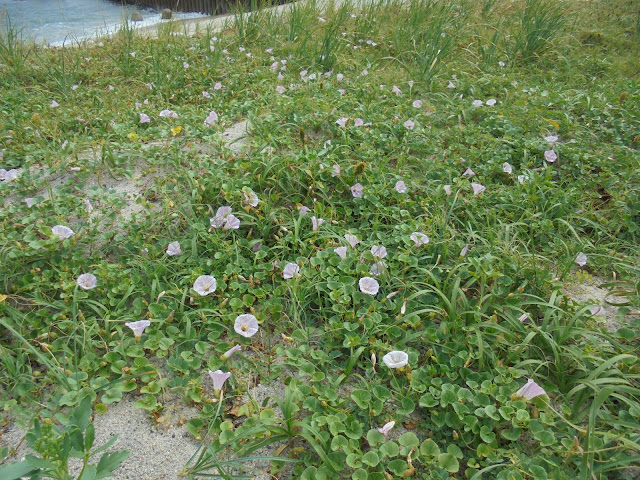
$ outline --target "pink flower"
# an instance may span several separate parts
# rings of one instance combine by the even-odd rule
[[[336,119],[336,124],[337,124],[341,127],[345,127],[346,123],[347,123],[348,119],[347,117],[342,117],[337,120]]]
[[[220,370],[213,371],[209,370],[208,373],[213,383],[214,393],[217,397],[220,391],[222,390],[223,386],[227,379],[231,376],[231,372],[223,372]]]
[[[341,169],[339,165],[338,164],[334,164],[332,167],[332,177],[335,177],[340,175],[341,171]]]
[[[475,173],[471,168],[467,168],[463,174],[463,176],[465,176],[470,177],[475,175]]]
[[[523,323],[531,318],[529,316],[526,312],[522,314],[518,319],[521,323]]]
[[[52,100],[50,106],[51,108],[55,108],[59,107],[59,103],[54,100]]]
[[[483,101],[481,100],[474,100],[472,103],[473,106],[475,107],[479,107],[483,105]]]
[[[359,183],[357,183],[351,187],[351,192],[353,197],[356,198],[360,198],[363,194],[363,186]]]
[[[57,225],[52,228],[52,232],[55,236],[56,234],[60,240],[63,240],[69,238],[75,234],[75,232],[70,228],[66,226],[61,225]]]
[[[503,172],[508,174],[512,174],[513,170],[512,166],[510,163],[506,162],[504,162],[502,166],[502,170]]]
[[[140,113],[140,118],[139,123],[141,124],[146,123],[150,123],[151,119],[150,118],[147,114],[143,113]]]
[[[325,220],[321,218],[317,218],[314,216],[312,216],[311,219],[312,223],[312,227],[313,231],[317,231],[322,224],[323,224]]]
[[[411,234],[410,239],[414,241],[415,245],[419,247],[419,246],[426,245],[428,244],[430,240],[428,236],[420,232],[415,232]]]
[[[188,69],[190,67],[189,63],[185,61],[184,63],[183,61],[183,67],[184,69]]]
[[[255,316],[251,314],[240,314],[236,319],[234,324],[234,328],[235,332],[244,337],[249,338],[256,334],[259,329],[259,325],[257,320]]]
[[[447,87],[447,88],[451,89],[455,89],[456,87],[456,85],[451,81],[449,81]]]
[[[486,105],[489,106],[494,106],[496,104],[496,100],[494,99],[490,99],[486,101]]]
[[[338,73],[336,76],[337,83],[338,82],[342,82],[343,78],[344,80],[344,75],[342,73]]]
[[[300,216],[306,216],[310,211],[311,210],[307,207],[303,205],[299,205],[301,206],[297,206],[298,212]]]
[[[224,353],[221,357],[224,361],[225,360],[229,358],[235,354],[236,352],[241,351],[241,346],[239,345],[235,345]]]
[[[259,203],[259,201],[258,197],[254,192],[250,191],[248,193],[244,191],[244,199],[247,204],[253,207],[257,207]]]
[[[544,152],[544,157],[546,161],[550,163],[554,163],[557,159],[557,154],[552,150],[548,150]]]
[[[385,271],[387,267],[386,263],[382,261],[378,261],[371,265],[370,270],[369,268],[369,273],[374,276],[377,277],[383,274]]]
[[[286,279],[290,279],[294,277],[299,275],[300,267],[295,263],[287,263],[284,269],[283,270],[283,278]]]
[[[387,255],[387,251],[385,247],[383,246],[377,246],[375,245],[371,247],[371,252],[374,258],[379,259],[385,258]]]
[[[347,252],[347,247],[343,246],[342,246],[334,249],[334,251],[339,257],[343,259],[346,258]]]
[[[546,395],[545,390],[541,387],[532,379],[528,379],[527,383],[516,392],[513,396],[523,398],[527,400],[531,400],[537,396]]]
[[[276,88],[276,92],[279,94],[284,94],[285,92],[285,87],[278,85]]]
[[[345,234],[344,237],[350,245],[352,247],[354,247],[361,242],[359,240],[355,235],[348,234]]]
[[[218,116],[216,112],[211,110],[209,114],[204,121],[204,125],[209,126],[213,126],[218,120]]]
[[[182,253],[179,241],[174,241],[169,244],[166,251],[166,254],[170,256],[178,256],[182,254]]]
[[[412,104],[414,108],[421,108],[423,104],[423,102],[422,101],[418,99],[419,100],[414,100]]]
[[[411,120],[406,120],[403,125],[403,126],[409,130],[413,130],[415,126],[415,123]]]
[[[209,99],[211,98],[211,96],[209,92],[205,91],[203,91],[202,94],[203,97]]]
[[[220,90],[222,89],[222,85],[221,82],[216,82],[214,85],[214,90]]]
[[[405,184],[402,180],[398,181],[397,181],[394,187],[395,191],[401,194],[403,194],[407,192],[407,188]]]
[[[97,284],[97,280],[95,275],[86,273],[80,275],[77,279],[77,285],[81,288],[85,290],[89,290],[95,288]]]
[[[447,195],[451,195],[452,191],[451,189],[451,185],[447,184],[442,187]]]
[[[144,330],[152,323],[148,320],[141,320],[134,322],[126,322],[125,325],[130,328],[133,332],[135,337],[138,342]]]
[[[217,285],[217,281],[215,277],[208,275],[200,275],[195,281],[193,285],[193,289],[201,296],[206,296],[216,291]]]
[[[401,95],[402,93],[399,87],[398,87],[394,85],[392,88],[392,93],[393,93],[397,96]]]
[[[550,136],[545,136],[544,138],[548,143],[550,148],[553,148],[554,144],[558,141],[558,137],[554,135],[548,135]]]
[[[377,430],[386,437],[391,430],[395,425],[395,421],[391,421],[387,423],[382,427],[378,428]]]
[[[174,111],[173,110],[165,109],[166,110],[162,110],[159,114],[160,117],[171,118],[176,119],[178,118],[178,114]]]
[[[473,189],[474,195],[478,195],[485,191],[486,189],[487,188],[483,185],[478,183],[473,183],[471,184]]]
[[[239,229],[240,225],[240,221],[235,215],[231,214],[226,217],[224,226],[223,227],[224,230],[228,230],[231,229],[235,230]]]
[[[364,125],[364,121],[360,118],[359,117],[354,120],[354,126],[356,127],[360,127]]]
[[[581,267],[587,264],[588,258],[586,254],[580,251],[575,260],[575,262],[576,264]]]
[[[379,289],[379,284],[375,278],[369,277],[362,277],[359,281],[359,287],[361,292],[369,295],[374,296],[378,293]]]

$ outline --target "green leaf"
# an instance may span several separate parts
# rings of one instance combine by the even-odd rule
[[[459,465],[458,461],[454,455],[450,453],[443,453],[438,456],[438,465],[442,468],[446,469],[449,473],[457,473],[459,470]]]
[[[487,443],[489,444],[494,442],[496,437],[495,433],[488,427],[489,426],[483,425],[480,430],[480,436],[483,442]]]
[[[0,478],[4,480],[19,480],[23,477],[27,477],[32,474],[38,471],[38,469],[35,469],[25,461],[17,462],[6,464],[0,466]]]
[[[547,473],[546,471],[543,467],[535,465],[529,465],[527,471],[533,476],[535,480],[547,480]]]
[[[415,433],[411,432],[406,432],[398,438],[398,443],[403,446],[408,447],[417,447],[419,444],[419,440]]]
[[[361,410],[369,410],[369,403],[371,399],[371,394],[365,390],[360,389],[354,391],[351,395],[351,397]]]
[[[92,399],[88,396],[84,396],[80,401],[78,405],[74,410],[71,416],[71,422],[79,427],[80,431],[84,431],[89,423],[90,418],[92,411],[91,404],[92,406]]]
[[[348,442],[346,438],[342,435],[338,435],[334,437],[333,438],[331,442],[331,449],[334,451],[341,449],[345,451],[346,452],[348,448]]]
[[[352,468],[358,468],[362,466],[362,464],[358,455],[354,453],[352,453],[347,456],[346,461],[347,465]]]
[[[371,429],[367,434],[367,440],[369,444],[371,447],[375,447],[377,445],[385,442],[385,438],[383,434],[381,433],[376,429]]]
[[[421,444],[420,449],[420,454],[424,456],[436,456],[440,455],[440,449],[438,445],[432,439],[428,439]]]
[[[400,459],[396,459],[388,463],[388,468],[390,471],[398,476],[402,476],[404,472],[408,469],[408,463],[404,460]]]
[[[95,438],[95,428],[93,424],[89,424],[86,429],[85,432],[85,452],[89,452],[91,449],[93,445]]]
[[[123,462],[127,459],[130,453],[128,450],[111,453],[105,452],[100,459],[97,466],[97,471],[95,480],[97,480],[110,477],[116,469],[118,469]]]
[[[439,403],[431,393],[427,393],[423,395],[422,395],[419,400],[419,406],[427,408],[431,408],[437,405]]]
[[[380,459],[376,451],[372,450],[369,450],[362,458],[362,462],[372,467],[374,467],[379,464]]]
[[[148,394],[146,396],[141,399],[140,399],[135,402],[135,406],[136,408],[140,408],[151,411],[152,410],[157,407],[157,400],[155,396]]]
[[[103,404],[107,405],[121,401],[123,397],[123,393],[122,390],[116,387],[111,387],[102,395],[101,399]]]
[[[352,480],[367,480],[368,478],[368,474],[366,470],[362,469],[358,469],[353,472],[352,476]]]
[[[96,479],[97,471],[97,466],[95,465],[87,465],[84,469],[81,476],[76,480],[94,480]]]
[[[392,441],[391,441],[384,443],[379,449],[379,451],[384,455],[390,458],[392,458],[396,457],[399,453],[399,449],[398,444]]]

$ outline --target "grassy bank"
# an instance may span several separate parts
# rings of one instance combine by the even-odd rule
[[[176,392],[202,412],[187,424],[192,435],[212,447],[184,471],[195,478],[217,466],[221,478],[237,477],[243,463],[218,463],[228,456],[247,459],[273,443],[281,460],[267,460],[269,472],[302,479],[471,478],[525,479],[624,478],[640,458],[639,319],[640,159],[640,15],[633,1],[586,2],[413,0],[321,7],[311,2],[291,4],[282,11],[263,9],[251,16],[232,15],[222,32],[203,27],[196,37],[180,35],[181,27],[161,29],[157,39],[142,38],[127,28],[101,43],[62,49],[40,49],[20,41],[19,29],[6,27],[0,41],[0,144],[2,176],[0,311],[1,399],[9,420],[40,418],[28,442],[60,472],[65,472],[64,437],[88,461],[87,436],[91,437],[88,411],[103,412],[129,394],[157,420],[163,416],[163,394]],[[608,299],[619,304],[615,327],[603,320],[608,304],[574,302],[561,292],[594,278],[614,292]],[[259,404],[244,396],[253,385],[281,382],[284,392],[270,404]],[[225,131],[247,120],[247,143],[229,145]],[[232,373],[222,388],[206,374],[218,370]],[[105,475],[125,459],[124,455],[103,464]],[[125,324],[149,319],[141,334]],[[528,378],[545,391],[533,398]]]

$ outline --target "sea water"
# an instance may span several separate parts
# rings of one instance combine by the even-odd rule
[[[69,44],[99,35],[114,33],[134,11],[140,12],[144,20],[140,22],[130,22],[137,28],[142,28],[163,22],[159,10],[152,8],[133,7],[106,0],[0,0],[0,29],[10,21],[12,26],[21,30],[24,39],[32,39],[39,43],[54,45]],[[174,20],[202,17],[203,14],[174,12],[173,16]]]

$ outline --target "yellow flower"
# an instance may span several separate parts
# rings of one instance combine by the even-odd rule
[[[128,135],[129,140],[133,142],[137,141],[139,139],[139,135],[134,132],[130,132]]]
[[[177,126],[173,128],[171,128],[171,132],[174,137],[178,135],[182,131],[182,127],[181,126]]]

